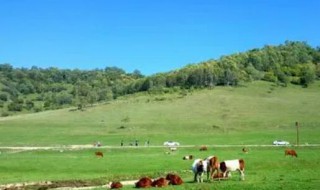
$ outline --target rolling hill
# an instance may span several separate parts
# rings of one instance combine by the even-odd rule
[[[170,140],[177,140],[183,145],[198,145],[205,144],[209,145],[224,144],[269,144],[276,139],[284,139],[296,144],[296,133],[295,122],[300,122],[300,143],[319,144],[320,108],[319,93],[320,85],[318,81],[306,88],[297,85],[279,86],[269,82],[255,81],[247,83],[243,83],[237,87],[221,86],[209,89],[191,89],[184,91],[171,92],[160,94],[155,94],[144,92],[124,96],[110,102],[101,104],[96,104],[84,110],[79,110],[75,108],[69,108],[0,118],[0,146],[57,146],[79,144],[91,144],[99,140],[103,145],[119,146],[122,139],[126,145],[138,139],[140,145],[143,145],[145,141],[150,140],[150,145],[162,145],[163,141]]]

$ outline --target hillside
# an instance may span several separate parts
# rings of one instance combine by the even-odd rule
[[[296,144],[296,134],[295,121],[299,122],[301,126],[301,132],[300,143],[319,143],[320,111],[319,113],[320,103],[319,99],[320,81],[311,84],[308,88],[290,84],[286,87],[278,86],[271,82],[255,81],[256,82],[244,83],[237,87],[223,86],[207,89],[197,89],[161,94],[138,93],[121,97],[108,103],[97,104],[84,110],[80,110],[71,108],[0,118],[0,146],[38,146],[84,144],[91,144],[99,140],[104,145],[119,145],[122,139],[127,146],[136,139],[141,144],[150,139],[151,145],[162,145],[163,141],[170,140],[178,140],[182,145],[195,144],[269,144],[276,139],[284,139]]]
[[[275,46],[267,45],[262,48],[257,48],[240,53],[223,56],[216,60],[209,60],[195,64],[191,64],[178,70],[165,73],[160,73],[150,76],[144,76],[137,70],[132,73],[126,73],[123,69],[115,67],[109,67],[87,71],[52,68],[43,69],[35,66],[31,68],[14,68],[9,64],[0,64],[0,112],[2,117],[24,113],[41,112],[41,111],[59,109],[74,106],[81,110],[93,104],[107,102],[129,94],[144,92],[155,94],[170,93],[184,90],[205,88],[209,89],[218,86],[238,86],[240,83],[254,81],[267,81],[272,82],[277,85],[284,86],[291,84],[307,87],[320,77],[320,48],[314,48],[303,42],[296,42],[286,41],[285,43]]]

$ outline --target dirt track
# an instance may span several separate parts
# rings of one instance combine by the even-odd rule
[[[104,146],[96,147],[90,144],[86,144],[88,145],[76,145],[56,146],[50,146],[46,147],[42,146],[37,147],[29,146],[19,146],[21,147],[15,146],[0,146],[0,151],[1,149],[18,150],[26,150],[24,151],[31,150],[52,150],[57,149],[55,150],[68,149],[75,150],[80,149],[84,149],[103,148],[112,148],[110,149],[117,148],[162,148],[167,146],[119,146]],[[249,144],[247,145],[243,144],[241,145],[205,145],[208,147],[284,147],[286,146],[274,145],[255,145]],[[301,145],[298,146],[302,147],[315,147],[320,146],[320,144],[305,144]],[[183,145],[178,147],[182,148],[187,148],[198,147],[201,145]],[[297,146],[295,145],[288,145],[291,146]]]
[[[96,185],[87,183],[84,181],[69,181],[57,182],[49,181],[45,181],[43,182],[39,182],[19,183],[0,185],[0,189],[3,190],[22,190],[27,188],[30,189],[45,189],[66,190],[71,190],[69,189],[76,190],[86,190],[98,188],[110,188],[110,184],[102,185]],[[130,185],[134,186],[135,182],[139,180],[130,180],[128,181],[121,181],[122,185],[126,186]]]

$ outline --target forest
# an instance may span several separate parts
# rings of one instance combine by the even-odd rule
[[[73,69],[75,70],[54,68],[39,68],[36,66],[29,68],[15,68],[9,63],[0,64],[0,105],[1,117],[4,117],[21,113],[27,113],[64,108],[74,106],[79,110],[83,110],[88,106],[96,103],[109,101],[125,95],[139,92],[158,93],[168,93],[179,90],[199,88],[212,88],[223,85],[228,86],[236,86],[242,83],[257,80],[269,81],[284,87],[289,84],[298,85],[307,88],[309,84],[320,79],[320,47],[315,48],[309,45],[305,42],[295,41],[287,41],[282,44],[276,46],[266,45],[264,47],[252,49],[245,52],[222,56],[218,59],[211,59],[200,63],[190,64],[180,69],[163,73],[159,73],[149,76],[145,76],[138,70],[128,73],[122,69],[117,67],[107,67],[103,69],[85,70]]]

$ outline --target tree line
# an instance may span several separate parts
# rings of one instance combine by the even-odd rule
[[[260,49],[256,48],[243,53],[240,53],[224,56],[216,60],[210,60],[195,64],[191,64],[181,69],[165,73],[161,73],[148,77],[143,78],[133,82],[127,89],[128,93],[133,92],[149,90],[162,90],[166,88],[178,87],[187,88],[202,88],[213,87],[219,85],[229,85],[236,86],[240,82],[244,82],[258,80],[263,80],[273,82],[285,86],[290,83],[306,87],[315,80],[320,78],[320,47],[314,48],[309,45],[305,42],[298,42],[286,41],[285,43],[277,46],[273,46],[267,45]]]
[[[109,101],[123,95],[146,91],[150,93],[165,93],[181,89],[198,88],[210,88],[221,85],[229,85],[236,86],[241,82],[245,82],[257,80],[263,80],[272,82],[285,86],[290,83],[306,87],[315,80],[320,79],[320,47],[314,48],[305,42],[287,41],[285,43],[277,46],[273,46],[267,45],[262,48],[256,48],[246,52],[223,56],[216,60],[212,59],[200,63],[187,65],[187,66],[178,70],[161,73],[150,76],[144,76],[138,69],[131,73],[126,73],[123,69],[116,67],[106,67],[105,69],[85,70],[75,70],[52,68],[43,69],[38,67],[24,68],[14,68],[9,64],[0,64],[0,105],[1,115],[5,116],[19,112],[37,112],[52,109],[57,109],[70,106],[76,106],[80,110],[93,103]]]

